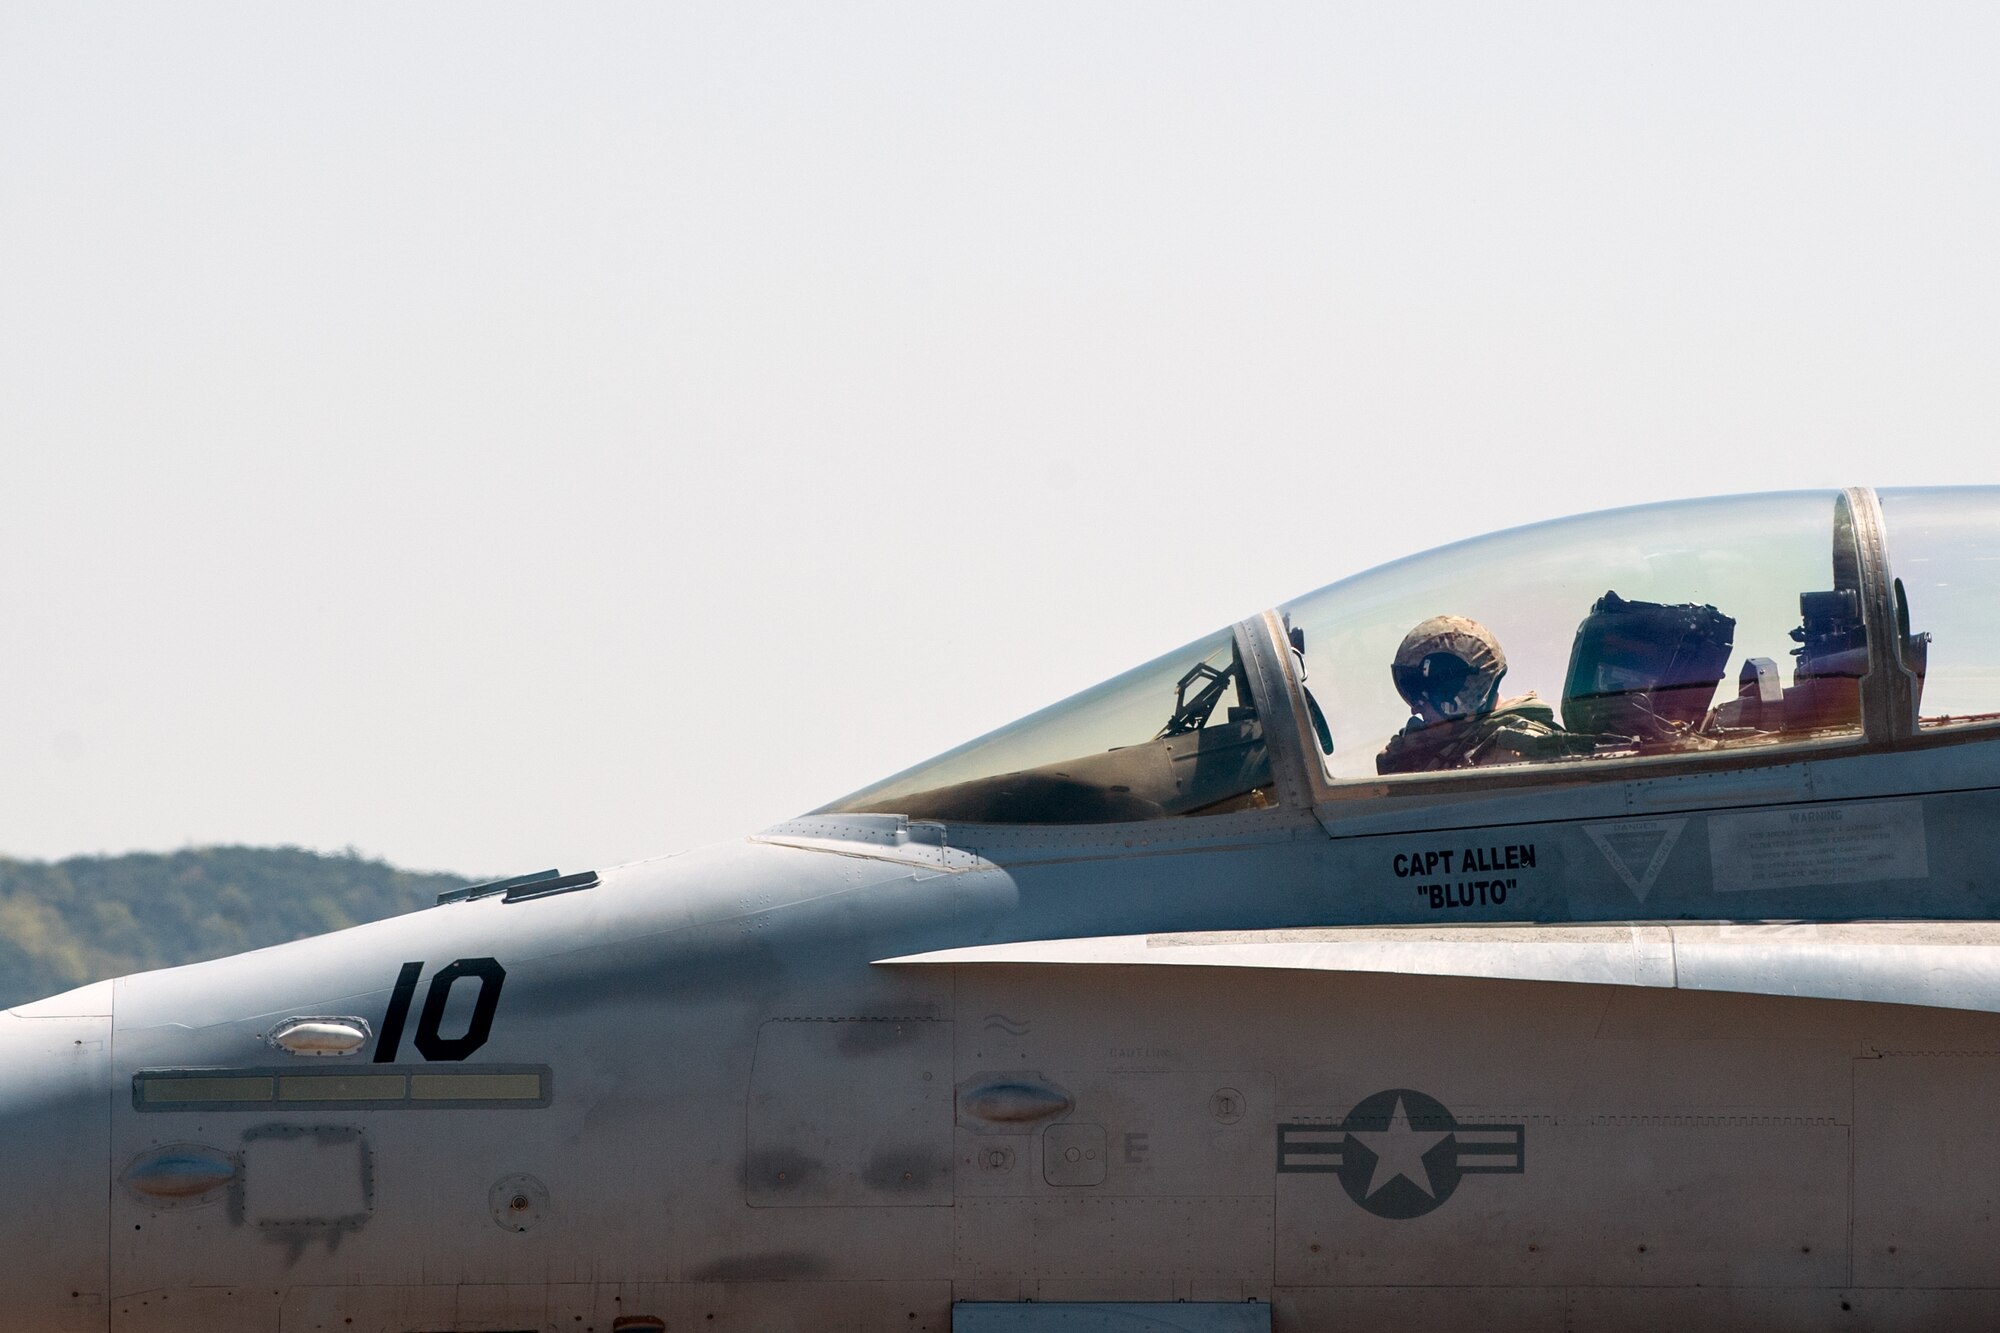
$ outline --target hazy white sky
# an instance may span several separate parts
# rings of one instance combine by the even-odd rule
[[[5,5],[0,26],[0,853],[37,856],[228,841],[356,847],[409,865],[495,873],[604,864],[731,836],[797,813],[1245,614],[1388,557],[1504,525],[1652,498],[1809,485],[1992,482],[2000,404],[2000,8],[1981,4],[754,4]]]

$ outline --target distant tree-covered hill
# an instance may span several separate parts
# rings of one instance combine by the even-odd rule
[[[430,905],[438,892],[468,882],[463,876],[407,872],[357,855],[325,855],[296,848],[213,847],[168,853],[74,858],[54,863],[0,859],[0,1009],[110,976],[215,957],[338,929]]]

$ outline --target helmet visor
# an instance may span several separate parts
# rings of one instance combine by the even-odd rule
[[[1413,664],[1392,665],[1392,674],[1399,693],[1414,710],[1424,707],[1444,717],[1462,717],[1474,714],[1486,705],[1497,682],[1455,653],[1434,650]]]

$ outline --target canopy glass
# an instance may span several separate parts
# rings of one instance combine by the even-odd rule
[[[1272,805],[1270,763],[1232,632],[1226,629],[845,798],[817,812],[894,812],[917,818],[992,823],[1063,824],[1121,822],[1218,813]]]
[[[1880,494],[1889,564],[1895,580],[1905,631],[1905,663],[1919,680],[1919,727],[1926,730],[2000,721],[2000,486],[1942,489],[1884,489]]]
[[[1378,777],[1530,763],[1571,763],[1820,739],[1859,732],[1859,681],[1868,667],[1856,541],[1845,495],[1829,490],[1679,502],[1602,512],[1496,533],[1401,560],[1329,586],[1280,608],[1323,725],[1313,740],[1327,779]],[[1452,617],[1444,639],[1423,629],[1435,617]]]
[[[1686,501],[1607,511],[1496,533],[1387,564],[1290,602],[1268,618],[1220,632],[822,808],[822,812],[900,813],[912,818],[1004,824],[1099,824],[1221,814],[1276,804],[1266,726],[1291,713],[1317,781],[1359,794],[1422,775],[1778,749],[1861,738],[1864,682],[1909,677],[1923,731],[2000,721],[2000,487],[1882,493],[1888,571],[1863,566],[1874,506],[1868,492],[1810,491]],[[1282,629],[1270,652],[1291,659],[1292,699],[1260,700],[1242,651],[1265,640],[1266,624]]]

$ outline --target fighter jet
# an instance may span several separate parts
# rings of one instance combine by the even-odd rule
[[[101,983],[0,1014],[0,1326],[13,1333],[684,1333],[689,1330],[1110,1330],[1995,1328],[2000,1306],[2000,490],[1854,489],[1660,503],[1519,528],[1390,563],[1259,614],[928,762],[739,842],[609,869],[543,869],[453,892],[428,910],[268,950]]]

